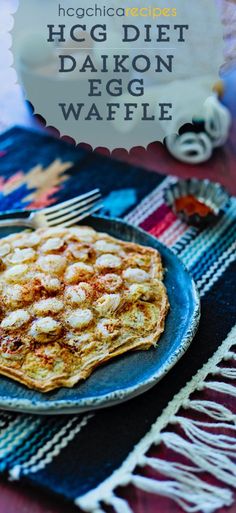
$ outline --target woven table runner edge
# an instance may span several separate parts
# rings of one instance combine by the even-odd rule
[[[209,375],[214,375],[218,377],[236,379],[236,370],[232,368],[232,374],[228,367],[218,367],[224,361],[236,360],[236,353],[231,350],[236,343],[236,324],[226,338],[212,356],[182,389],[174,397],[160,415],[149,431],[133,449],[120,468],[115,471],[110,477],[93,490],[75,500],[75,504],[85,512],[94,513],[105,513],[102,507],[102,503],[112,506],[117,513],[133,513],[133,511],[125,500],[115,496],[115,490],[119,487],[132,484],[142,490],[171,498],[177,502],[186,512],[199,511],[206,513],[214,512],[221,507],[230,505],[233,501],[233,495],[231,489],[209,485],[194,474],[200,471],[207,471],[226,484],[236,488],[236,463],[230,460],[230,456],[236,457],[236,448],[230,450],[230,443],[235,439],[229,440],[229,447],[219,447],[218,453],[228,455],[231,473],[223,470],[225,462],[214,462],[214,469],[208,462],[207,447],[211,455],[212,448],[211,444],[214,440],[214,434],[209,446],[205,444],[205,457],[196,458],[201,442],[198,435],[191,434],[189,427],[191,420],[176,416],[180,408],[197,410],[204,413],[214,420],[218,420],[217,425],[231,428],[232,422],[236,423],[236,416],[222,405],[213,402],[206,404],[206,401],[193,401],[189,398],[193,392],[212,387],[223,395],[227,394],[236,396],[236,386],[228,384],[223,381],[204,382]],[[168,444],[168,433],[161,433],[167,426],[175,423],[180,425],[190,437],[189,447],[183,448],[182,452],[173,447],[171,448],[188,457],[195,467],[180,465],[155,458],[148,458],[146,454],[152,445],[163,443]],[[143,477],[133,473],[137,466],[150,466],[156,470],[159,463],[158,470],[173,481],[160,481]],[[192,458],[190,448],[195,445],[195,451]],[[178,436],[177,444],[180,445],[181,437]]]

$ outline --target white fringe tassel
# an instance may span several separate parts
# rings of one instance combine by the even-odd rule
[[[161,471],[161,474],[172,478],[172,480],[159,481],[155,479],[144,478],[139,476],[134,476],[132,482],[135,486],[145,491],[158,494],[172,499],[187,512],[203,511],[205,513],[211,513],[224,504],[231,505],[231,494],[227,489],[219,488],[209,485],[202,481],[197,476],[193,475],[194,470],[189,471],[184,468],[170,462],[164,462],[164,466],[162,460],[155,462],[156,458],[146,458],[146,464],[155,470]],[[176,472],[178,476],[178,482],[176,479]],[[160,468],[155,468],[157,463]]]
[[[214,390],[212,391],[218,392],[224,394],[230,395],[234,397],[236,397],[236,387],[227,383],[221,382],[216,382],[218,381],[214,382],[206,382],[204,386],[204,388]]]
[[[222,405],[211,401],[201,400],[187,400],[183,405],[185,409],[191,409],[201,413],[205,414],[209,417],[216,420],[228,422],[232,422],[236,423],[236,415],[232,413],[229,409]]]
[[[116,512],[117,513],[133,513],[131,509],[128,504],[128,502],[123,499],[119,498],[114,495],[106,502],[113,507]]]
[[[100,504],[111,505],[116,513],[133,513],[127,501],[116,496],[115,491],[118,486],[124,486],[131,484],[143,491],[172,499],[187,513],[212,513],[224,506],[230,506],[233,501],[233,494],[229,487],[236,487],[236,415],[227,407],[212,400],[190,398],[194,391],[210,390],[219,393],[219,400],[224,401],[224,395],[236,396],[236,386],[232,382],[236,377],[236,369],[230,366],[224,367],[219,365],[224,361],[236,361],[236,354],[232,349],[236,342],[236,326],[213,356],[182,390],[175,397],[169,404],[147,434],[134,449],[122,466],[109,478],[96,489],[84,496],[76,500],[76,504],[85,511],[91,513],[105,513]],[[177,455],[181,455],[187,460],[185,464],[152,457],[146,455],[151,446],[160,443]],[[157,472],[157,479],[142,476],[133,472],[139,467],[148,467]],[[215,485],[207,483],[205,479],[205,472],[215,477],[217,481]],[[178,432],[166,430],[168,425],[178,425]],[[201,421],[191,417],[191,413],[201,413]],[[188,412],[188,417],[179,414],[180,407]],[[219,381],[207,381],[208,376],[215,376]],[[159,474],[169,479],[158,479]],[[222,379],[231,380],[230,384]]]

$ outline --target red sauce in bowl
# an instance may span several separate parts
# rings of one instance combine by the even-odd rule
[[[175,209],[177,213],[182,212],[189,216],[196,214],[197,214],[202,217],[206,217],[208,214],[213,213],[213,210],[208,206],[202,202],[192,195],[186,195],[175,200]]]

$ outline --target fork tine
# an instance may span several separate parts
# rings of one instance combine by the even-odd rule
[[[57,219],[59,223],[60,221],[60,217],[77,209],[84,206],[88,206],[89,207],[91,203],[93,203],[97,200],[101,198],[101,194],[99,193],[89,198],[82,201],[77,198],[78,199],[78,203],[74,203],[74,205],[71,205],[66,208],[63,208],[59,211],[54,212],[46,214],[47,221],[53,221]]]
[[[89,198],[95,194],[100,193],[100,190],[97,188],[89,192],[75,197],[70,200],[67,200],[54,206],[49,207],[42,210],[41,213],[46,214],[46,215],[49,213],[55,212],[62,209],[62,208],[66,207],[75,203],[79,200],[84,200],[88,198]]]
[[[79,215],[84,213],[99,204],[101,204],[102,203],[97,201],[95,202],[94,202],[81,208],[71,211],[67,214],[52,220],[49,220],[48,222],[50,226],[64,225],[65,222],[69,220],[79,216]]]
[[[91,215],[99,210],[103,207],[103,204],[101,203],[90,209],[86,212],[62,224],[61,226],[65,228],[73,225],[78,223],[80,221]]]

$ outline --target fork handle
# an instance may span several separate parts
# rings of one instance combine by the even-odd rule
[[[7,227],[26,227],[31,228],[33,229],[34,227],[32,223],[29,219],[17,218],[11,218],[13,219],[8,219],[0,220],[0,228]]]

